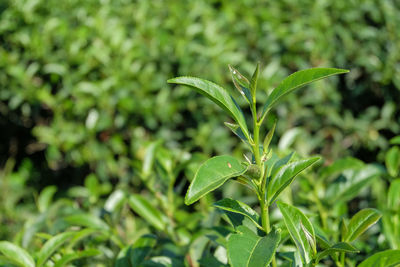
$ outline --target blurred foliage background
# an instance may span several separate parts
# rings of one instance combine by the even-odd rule
[[[68,195],[81,196],[82,192],[70,193],[74,186],[92,188],[92,198],[88,203],[97,203],[116,188],[128,187],[135,192],[144,192],[144,185],[139,181],[137,167],[144,158],[146,144],[156,140],[166,149],[172,151],[178,163],[189,158],[196,162],[207,156],[233,152],[240,156],[243,152],[237,140],[222,123],[227,117],[219,108],[205,98],[183,87],[175,87],[166,83],[167,78],[184,75],[201,77],[216,82],[236,94],[226,65],[231,64],[245,74],[250,74],[259,60],[262,65],[258,91],[260,102],[265,99],[268,92],[291,72],[312,67],[336,67],[350,69],[349,74],[318,82],[288,97],[274,112],[279,119],[277,135],[273,142],[280,149],[295,149],[300,155],[321,154],[328,164],[343,156],[353,156],[368,163],[384,162],[390,139],[400,133],[400,0],[346,0],[216,1],[190,1],[66,0],[1,0],[0,5],[0,192],[0,239],[11,239],[34,211],[34,203],[38,192],[48,185],[57,185],[57,198]],[[189,169],[178,175],[179,179],[191,179]],[[271,127],[271,118],[264,126]]]

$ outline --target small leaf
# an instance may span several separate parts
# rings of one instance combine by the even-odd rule
[[[226,126],[236,135],[243,141],[246,143],[248,143],[248,141],[245,136],[243,132],[239,126],[239,125],[234,123],[224,122],[225,126]]]
[[[346,157],[335,161],[334,163],[329,166],[323,168],[320,174],[321,179],[325,179],[336,174],[338,174],[348,169],[358,169],[363,168],[364,164],[361,160],[354,158],[350,157]]]
[[[4,260],[18,266],[23,267],[34,267],[35,265],[33,258],[30,255],[27,251],[22,248],[7,241],[0,241],[0,253],[4,254]]]
[[[378,210],[370,208],[368,208],[360,211],[356,214],[353,216],[348,225],[348,229],[347,234],[345,237],[345,241],[350,242],[354,241],[355,239],[363,233],[370,227],[378,221],[382,215],[381,214]]]
[[[214,202],[214,206],[220,209],[235,213],[237,213],[245,216],[251,220],[258,228],[262,229],[260,225],[259,224],[260,218],[257,212],[256,212],[250,207],[246,204],[239,201],[228,198],[219,201],[215,203]]]
[[[264,153],[267,153],[268,149],[269,146],[275,131],[276,125],[277,120],[275,118],[273,126],[269,131],[265,138],[263,143],[263,147]]]
[[[333,75],[338,74],[347,73],[349,70],[330,68],[312,68],[310,69],[302,70],[294,73],[289,76],[282,81],[271,93],[268,97],[263,109],[261,120],[265,117],[268,111],[284,96],[288,94],[296,89],[304,86],[310,83]]]
[[[132,209],[151,225],[155,227],[156,229],[161,230],[165,229],[165,220],[164,216],[160,211],[153,207],[153,205],[146,199],[142,196],[137,194],[133,195],[129,195],[128,202]]]
[[[251,94],[253,97],[253,102],[255,102],[256,91],[257,89],[257,83],[259,75],[259,73],[260,63],[258,62],[255,70],[253,74],[250,82],[250,86]]]
[[[89,214],[74,214],[76,215],[71,215],[64,218],[65,221],[71,225],[76,226],[82,226],[95,229],[100,229],[104,231],[109,231],[109,227],[104,221],[97,217],[93,215]]]
[[[400,250],[387,250],[385,251],[379,252],[369,257],[358,265],[358,267],[395,267],[399,265],[400,263]]]
[[[338,252],[353,253],[357,253],[360,251],[355,248],[355,247],[348,243],[344,242],[339,242],[321,252],[317,254],[316,259],[316,263],[317,263],[322,259],[329,255],[334,256]]]
[[[387,168],[389,175],[393,176],[391,177],[396,177],[399,175],[400,167],[400,149],[398,146],[394,146],[386,153],[385,160],[385,164]]]
[[[246,77],[244,76],[237,70],[230,65],[229,64],[230,73],[231,71],[232,79],[234,84],[237,89],[241,94],[247,101],[250,104],[252,104],[253,100],[253,98],[249,89],[250,88],[250,84]]]
[[[243,113],[237,104],[228,92],[223,88],[209,81],[193,77],[179,77],[168,80],[168,83],[172,83],[190,86],[200,93],[204,95],[210,99],[226,111],[239,125],[247,139],[249,140],[249,134],[245,119]]]
[[[73,236],[75,235],[75,232],[63,232],[53,237],[45,242],[45,243],[37,255],[37,267],[39,267],[43,265],[50,257],[54,252]]]
[[[89,257],[93,257],[101,254],[101,251],[100,251],[96,249],[87,249],[89,250],[77,251],[72,252],[74,253],[67,254],[62,256],[61,259],[57,260],[54,266],[55,267],[60,267],[65,266],[69,263],[75,260],[76,260]]]
[[[41,213],[42,213],[49,209],[48,208],[50,204],[52,201],[53,197],[57,190],[57,187],[55,186],[49,186],[44,189],[41,192],[38,199],[38,208]]]
[[[279,201],[278,200],[277,204],[283,216],[286,225],[292,239],[299,250],[300,255],[304,264],[308,264],[314,257],[315,253],[313,249],[313,245],[310,244],[310,238],[313,244],[316,244],[314,229],[311,223],[305,215],[297,208]],[[307,236],[305,232],[302,228],[306,229],[309,236]]]
[[[296,176],[305,169],[313,164],[321,158],[318,157],[314,157],[312,158],[306,159],[293,162],[283,166],[276,174],[272,176],[271,180],[267,186],[267,195],[268,203],[272,203],[286,187],[290,185]]]
[[[392,181],[390,187],[389,187],[387,204],[389,209],[394,210],[398,210],[400,207],[400,179],[397,179]]]
[[[238,228],[238,233],[231,235],[228,240],[228,255],[229,261],[232,267],[257,267],[268,266],[272,259],[275,253],[280,241],[280,230],[273,230],[267,235],[263,237],[258,236],[246,227],[242,226]]]
[[[390,140],[390,144],[396,145],[400,145],[400,136],[397,136],[391,139]]]
[[[228,179],[242,175],[246,170],[248,168],[243,165],[235,158],[231,156],[218,156],[207,160],[206,162],[202,164],[195,175],[193,180],[190,185],[185,198],[185,204],[189,205],[193,203],[202,197],[206,194],[216,189],[226,182]]]

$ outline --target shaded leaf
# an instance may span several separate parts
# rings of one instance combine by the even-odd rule
[[[253,103],[255,100],[257,86],[257,83],[259,75],[259,73],[260,63],[258,62],[255,70],[253,74],[250,82],[250,86],[251,94],[253,97]]]
[[[237,136],[243,141],[246,143],[248,143],[248,141],[245,136],[243,132],[239,126],[239,125],[234,123],[224,122],[225,126],[226,126]]]
[[[235,213],[241,214],[249,218],[257,227],[262,228],[259,224],[260,218],[257,212],[256,212],[250,207],[246,204],[239,201],[228,198],[224,199],[214,203],[214,206],[220,209]]]
[[[248,169],[243,165],[235,158],[231,156],[217,156],[209,159],[201,165],[189,187],[189,188],[185,197],[185,201],[186,205],[190,205],[202,197],[206,194],[216,189],[226,182],[228,179],[242,175]]]
[[[322,259],[329,255],[333,256],[338,252],[353,253],[357,253],[360,251],[355,248],[355,247],[348,243],[344,242],[339,242],[321,252],[317,254],[316,259],[316,263],[317,263]]]
[[[74,251],[73,253],[67,254],[62,256],[61,259],[57,260],[54,266],[55,267],[60,267],[64,266],[73,261],[76,260],[89,257],[93,257],[101,254],[101,251],[100,251],[96,249],[87,249],[89,250],[79,251]]]
[[[90,228],[99,229],[106,231],[108,231],[109,227],[104,221],[97,217],[93,215],[89,214],[77,214],[73,215],[70,215],[64,218],[65,221],[71,225],[76,226],[82,226]]]
[[[57,235],[48,240],[43,246],[37,255],[37,266],[39,267],[43,265],[51,256],[55,251],[71,238],[75,235],[75,232],[65,232]]]
[[[247,101],[250,104],[254,103],[253,102],[253,98],[249,89],[250,88],[250,84],[246,77],[244,76],[237,70],[230,65],[229,64],[229,69],[231,73],[233,82],[235,86],[237,89]]]
[[[396,179],[391,182],[388,193],[388,197],[387,204],[389,209],[394,210],[398,210],[400,207],[400,179]]]

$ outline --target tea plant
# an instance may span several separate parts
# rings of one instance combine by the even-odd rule
[[[342,222],[339,242],[331,242],[316,231],[320,229],[315,225],[296,207],[278,200],[281,193],[292,184],[297,175],[317,162],[320,158],[314,157],[292,161],[293,153],[280,159],[270,148],[270,143],[274,134],[276,122],[264,137],[260,135],[260,130],[270,110],[286,95],[310,83],[333,75],[347,73],[347,70],[331,68],[316,68],[299,71],[287,77],[269,94],[260,113],[256,98],[257,82],[259,74],[258,64],[250,81],[231,66],[230,69],[234,85],[245,99],[249,105],[252,116],[252,133],[250,133],[245,116],[234,98],[223,88],[209,81],[193,77],[180,77],[169,79],[169,83],[189,86],[210,99],[227,112],[235,122],[233,123],[226,122],[225,125],[243,141],[252,153],[251,158],[245,156],[246,162],[229,155],[217,156],[209,159],[200,166],[186,194],[185,201],[187,205],[192,204],[207,194],[221,186],[229,179],[234,179],[252,190],[259,200],[260,214],[246,204],[237,200],[226,198],[216,202],[214,206],[222,210],[227,216],[236,230],[228,238],[226,245],[229,262],[233,267],[252,266],[277,266],[276,252],[279,246],[286,241],[283,237],[282,230],[277,224],[272,225],[270,219],[270,209],[276,203],[281,213],[288,232],[297,249],[294,253],[290,252],[280,253],[280,259],[283,263],[292,262],[293,266],[315,266],[324,258],[330,256],[338,266],[346,266],[346,253],[355,253],[359,252],[351,243],[372,225],[378,221],[381,216],[380,212],[374,209],[364,209],[355,214],[348,223]],[[373,176],[368,172],[367,176],[358,181],[358,188]],[[345,189],[350,190],[357,188],[357,183],[350,182]],[[379,262],[385,258],[377,254],[374,259]],[[365,262],[363,266],[372,266]]]

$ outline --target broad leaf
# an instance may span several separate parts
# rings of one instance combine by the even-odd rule
[[[376,253],[368,258],[358,265],[358,267],[395,267],[399,265],[400,263],[400,250],[387,250],[380,252]]]
[[[243,165],[235,158],[231,156],[218,156],[207,160],[206,162],[202,164],[195,175],[193,180],[190,185],[186,195],[185,200],[186,205],[190,205],[202,197],[206,194],[216,189],[226,182],[228,179],[242,175],[248,169]]]
[[[193,77],[187,77],[178,77],[168,80],[168,83],[172,83],[190,86],[200,93],[206,96],[222,108],[238,123],[247,139],[250,139],[248,130],[244,116],[242,112],[237,104],[228,92],[223,88],[216,84],[209,81]]]
[[[228,255],[229,261],[232,267],[257,267],[268,266],[272,259],[275,253],[280,241],[280,230],[272,230],[268,235],[261,237],[255,234],[250,230],[244,226],[238,227],[238,233],[231,235],[228,240]]]
[[[296,89],[304,86],[310,83],[333,75],[338,74],[347,73],[349,70],[330,68],[313,68],[309,69],[303,70],[293,73],[282,81],[271,93],[268,97],[266,102],[264,106],[261,118],[263,119],[271,108],[284,96],[288,94]]]
[[[93,257],[101,254],[101,251],[100,251],[96,249],[87,249],[89,250],[77,251],[72,252],[74,253],[67,254],[62,256],[61,259],[57,260],[54,266],[55,267],[60,267],[65,266],[69,263],[75,260],[76,260],[89,257]]]
[[[272,176],[271,180],[267,186],[267,195],[268,203],[272,203],[286,187],[290,185],[296,176],[305,169],[313,164],[321,158],[317,157],[314,157],[308,159],[296,161],[283,166],[276,174]]]
[[[262,227],[259,224],[260,218],[257,212],[256,212],[250,207],[246,204],[239,201],[228,198],[219,201],[215,203],[214,202],[214,206],[220,209],[235,213],[237,213],[245,216],[251,220],[252,220],[255,225],[260,228]]]
[[[316,243],[314,229],[311,223],[305,215],[297,208],[279,201],[278,200],[277,204],[283,216],[285,223],[290,234],[295,244],[299,250],[300,255],[304,264],[308,264],[314,257],[316,253],[315,249]]]
[[[7,241],[0,241],[0,251],[4,256],[4,261],[11,263],[17,266],[24,267],[34,267],[35,265],[33,258],[30,255],[27,251],[22,248]]]
[[[39,267],[43,265],[50,257],[55,251],[71,238],[75,235],[75,232],[65,232],[57,235],[46,241],[46,242],[41,249],[37,255],[37,266]]]
[[[370,227],[377,222],[382,215],[381,214],[378,210],[370,208],[368,208],[360,211],[356,214],[353,216],[348,225],[347,235],[346,235],[344,240],[350,242],[354,241],[355,239],[363,233]]]
[[[165,223],[165,217],[160,211],[153,207],[153,205],[146,199],[142,196],[137,194],[134,195],[130,195],[128,199],[128,202],[132,209],[144,219],[151,225],[155,227],[156,229],[161,230],[165,229],[166,224]]]
[[[76,215],[71,215],[64,218],[65,221],[69,224],[73,226],[82,226],[95,229],[100,229],[104,231],[108,231],[109,227],[104,221],[97,217],[93,215],[89,214],[74,214]]]
[[[353,253],[357,253],[359,252],[355,247],[348,243],[344,242],[340,242],[332,246],[317,254],[316,259],[316,263],[317,263],[322,259],[329,255],[333,256],[338,252]]]

